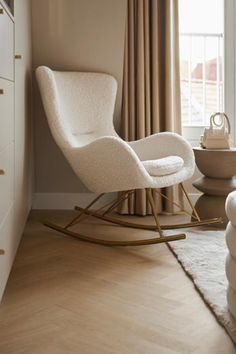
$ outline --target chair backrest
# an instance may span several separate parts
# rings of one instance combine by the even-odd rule
[[[68,72],[53,71],[47,67],[41,66],[36,69],[36,75],[39,85],[44,107],[53,136],[57,143],[62,148],[68,148],[78,146],[82,146],[92,141],[97,137],[108,135],[116,135],[113,124],[113,117],[117,88],[117,82],[112,76],[102,73]]]

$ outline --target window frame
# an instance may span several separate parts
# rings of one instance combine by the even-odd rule
[[[235,146],[236,140],[235,107],[236,93],[235,89],[236,83],[236,77],[235,62],[236,52],[235,54],[236,46],[236,37],[235,33],[236,27],[236,7],[235,0],[224,0],[224,31],[223,35],[224,53],[224,99],[225,113],[229,116],[231,127],[231,137],[233,146]],[[199,138],[202,133],[204,129],[204,126],[182,126],[182,135],[194,146],[199,145]]]
[[[235,145],[235,101],[236,97],[235,92],[236,75],[235,66],[235,44],[236,38],[235,34],[236,26],[235,27],[236,11],[235,0],[224,0],[224,64],[225,62],[224,69],[225,88],[224,92],[225,112],[229,116],[231,127],[231,137],[234,147]]]

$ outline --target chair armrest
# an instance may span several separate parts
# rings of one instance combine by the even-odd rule
[[[65,153],[73,169],[87,187],[94,192],[110,192],[133,189],[134,188],[142,188],[149,177],[149,176],[133,149],[123,140],[117,137],[106,136],[106,137],[99,138],[87,145],[79,148],[72,148],[64,152]]]
[[[194,154],[191,145],[181,136],[175,133],[167,132],[158,133],[142,139],[135,141],[129,143],[130,146],[134,151],[142,162],[144,160],[149,160],[156,159],[172,155],[180,156],[185,160],[191,160],[194,165]]]

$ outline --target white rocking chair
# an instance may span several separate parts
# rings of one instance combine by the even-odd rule
[[[130,246],[152,244],[183,239],[187,236],[183,233],[170,236],[163,235],[163,230],[218,223],[220,219],[201,220],[192,204],[182,183],[193,175],[195,163],[191,146],[185,139],[178,135],[170,132],[159,133],[137,141],[125,142],[116,133],[113,124],[113,114],[117,89],[117,82],[112,76],[101,73],[63,72],[53,71],[47,67],[42,66],[36,69],[36,75],[39,85],[43,103],[53,137],[74,171],[91,192],[100,194],[86,208],[74,207],[80,213],[69,223],[64,228],[50,222],[45,222],[46,226],[68,235],[82,240],[99,244],[118,246]],[[150,230],[155,230],[159,233],[158,237],[141,240],[123,241],[95,239],[72,231],[71,227],[81,221],[81,216],[92,216],[105,221],[129,227]],[[192,215],[195,221],[184,224],[161,226],[157,215],[151,189],[164,196],[156,189],[176,185],[180,185],[192,209]],[[155,225],[141,225],[119,219],[109,214],[136,189],[146,189],[147,195],[155,221]],[[90,210],[94,203],[106,193],[124,191],[119,197],[104,209],[97,211]]]

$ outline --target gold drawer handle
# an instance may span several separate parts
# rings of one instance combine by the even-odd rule
[[[2,89],[0,89],[0,95],[3,95],[4,94],[4,90]]]
[[[0,169],[0,176],[3,175],[5,175],[5,171],[2,169]]]
[[[0,255],[4,255],[5,253],[6,252],[2,249],[0,249]]]
[[[15,57],[15,59],[22,59],[22,55],[18,54],[16,54]]]
[[[0,14],[4,14],[4,12],[3,8],[0,8]]]

